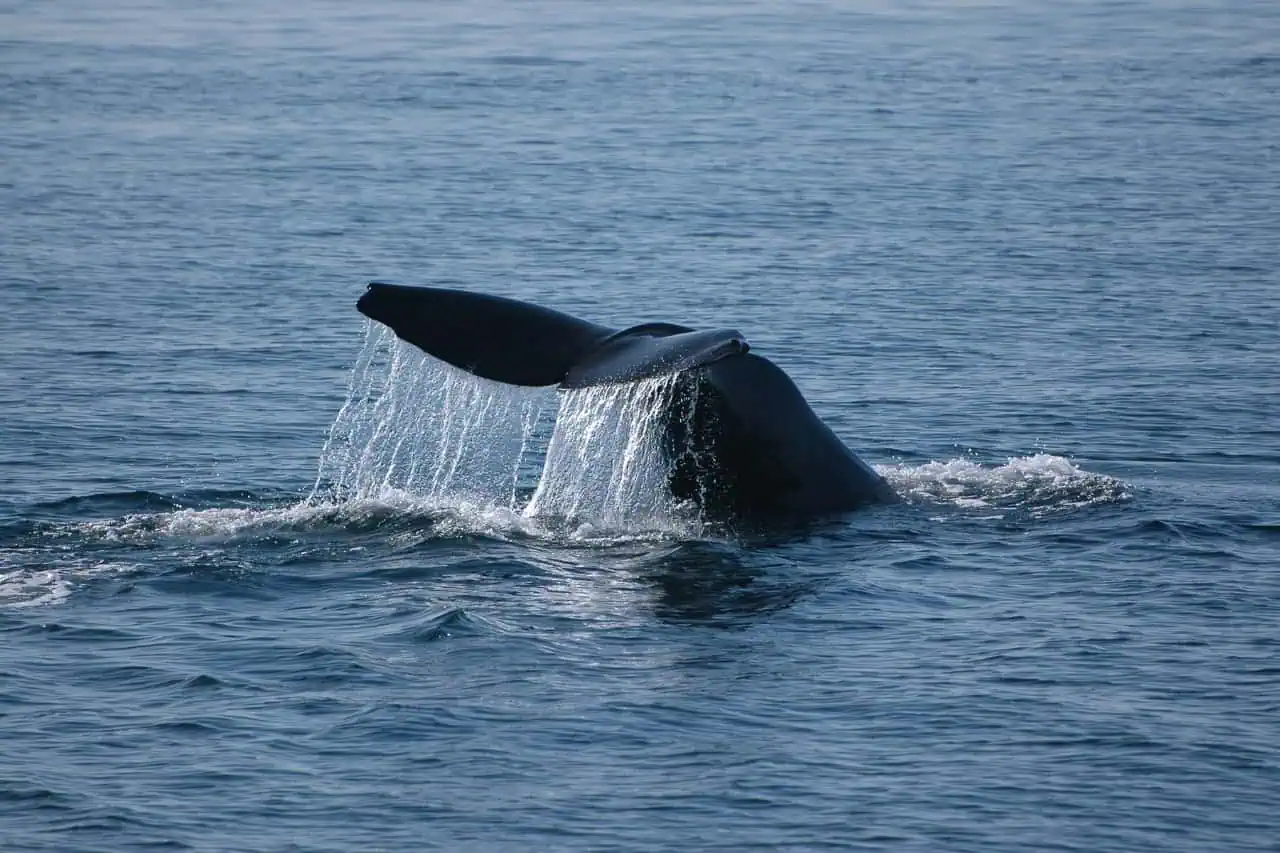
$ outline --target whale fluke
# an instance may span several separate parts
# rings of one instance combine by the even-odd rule
[[[416,287],[374,282],[356,304],[361,312],[433,357],[484,378],[513,385],[577,388],[635,381],[662,374],[680,374],[667,414],[664,450],[670,463],[669,485],[674,496],[697,503],[708,516],[731,519],[796,518],[843,512],[869,503],[892,501],[896,496],[885,480],[852,452],[817,417],[790,378],[769,360],[751,352],[743,335],[732,328],[702,331],[671,323],[647,323],[619,331],[517,300],[442,288]]]
[[[583,321],[563,313],[511,299],[451,289],[416,287],[374,282],[356,304],[360,313],[391,328],[397,336],[436,358],[481,377],[503,383],[526,386],[556,386],[581,359],[615,332],[610,329]]]

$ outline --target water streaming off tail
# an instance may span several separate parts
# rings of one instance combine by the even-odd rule
[[[595,386],[561,393],[559,412],[539,486],[526,510],[528,514],[592,520],[611,526],[633,523],[666,527],[679,521],[679,513],[668,487],[668,460],[663,448],[667,411],[679,380],[679,374],[670,374],[633,383]]]
[[[499,508],[538,517],[616,527],[672,528],[680,516],[667,486],[668,467],[663,449],[665,412],[678,383],[678,375],[563,392],[504,385],[484,380],[429,358],[379,325],[370,324],[350,379],[347,398],[335,420],[321,456],[312,502],[405,501],[431,506]]]
[[[398,342],[389,330],[370,323],[363,348],[352,372],[347,398],[334,423],[321,456],[313,500],[347,501],[409,499],[430,504],[474,504],[515,508],[521,492],[532,488],[541,463],[539,436],[548,434],[554,402],[550,390],[506,386],[483,380],[432,359],[411,346]]]

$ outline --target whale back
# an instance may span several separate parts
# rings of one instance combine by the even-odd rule
[[[668,451],[672,461],[671,490],[677,498],[695,501],[712,517],[803,517],[846,511],[868,503],[891,502],[897,498],[884,478],[846,447],[812,409],[788,375],[766,358],[751,353],[722,358],[685,376],[668,423]]]

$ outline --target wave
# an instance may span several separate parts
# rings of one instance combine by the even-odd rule
[[[182,504],[179,500],[171,496],[144,490],[108,492],[74,496],[37,503],[31,509],[37,513],[76,514],[95,514],[101,512],[147,509],[152,510],[171,510],[180,508]]]
[[[167,494],[146,490],[111,491],[71,496],[30,504],[25,511],[30,525],[45,517],[54,519],[74,516],[79,518],[116,517],[129,513],[157,513],[187,509],[260,506],[267,502],[297,501],[296,493],[261,494],[244,490],[198,489],[175,494]]]

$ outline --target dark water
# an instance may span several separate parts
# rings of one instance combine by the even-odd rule
[[[0,848],[7,850],[658,850],[831,849],[1181,851],[1277,849],[1280,765],[1280,13],[1272,2],[1032,4],[289,4],[287,12],[229,3],[17,3],[0,13]],[[558,483],[559,508],[589,497],[572,520],[527,513],[557,399],[469,384],[379,342],[352,307],[368,278],[454,285],[533,300],[615,327],[656,319],[738,329],[791,374],[839,435],[884,472],[908,500],[788,534],[732,538],[604,495],[617,486],[607,454]]]

